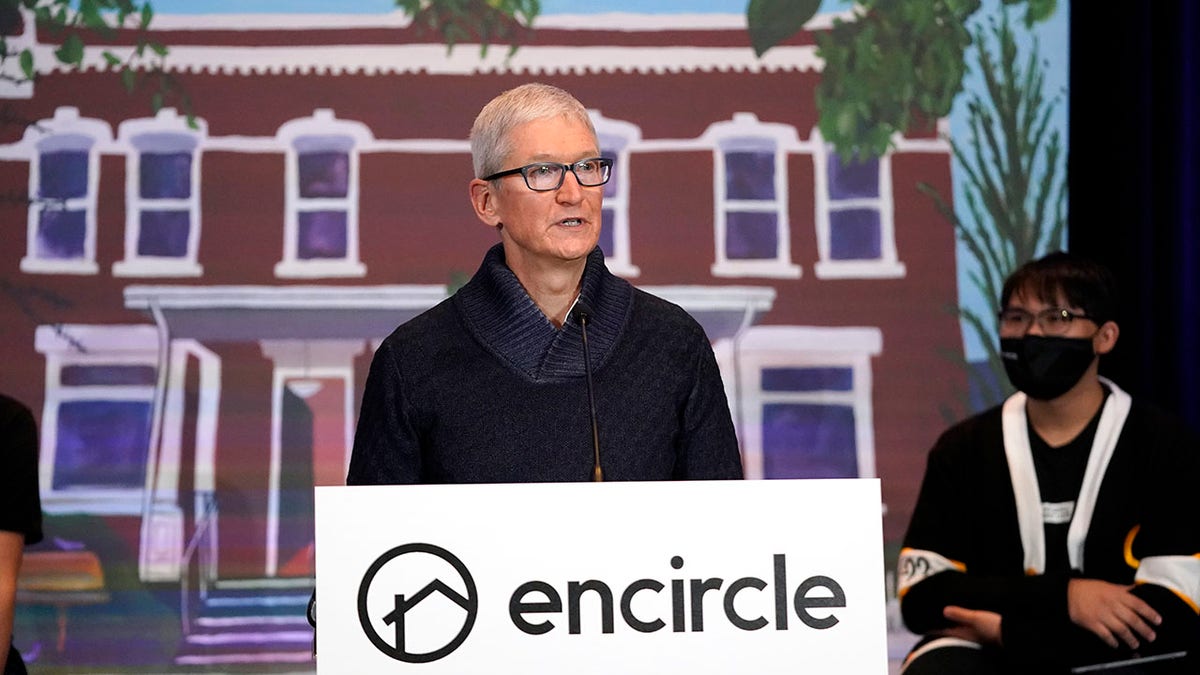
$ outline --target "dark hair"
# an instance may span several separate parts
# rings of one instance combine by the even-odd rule
[[[1014,294],[1031,293],[1038,299],[1048,304],[1057,303],[1060,291],[1071,306],[1079,308],[1098,323],[1117,319],[1117,295],[1115,278],[1107,268],[1092,260],[1062,251],[1057,251],[1026,263],[1011,274],[1005,282],[1001,293],[1000,308],[1005,308]]]

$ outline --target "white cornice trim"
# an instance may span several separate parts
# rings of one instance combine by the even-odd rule
[[[658,74],[689,72],[794,72],[819,71],[824,67],[813,46],[775,47],[760,58],[749,47],[642,47],[596,46],[590,47],[526,46],[509,58],[505,49],[492,48],[483,57],[476,45],[463,44],[449,53],[442,44],[403,45],[248,47],[218,47],[174,46],[165,61],[166,70],[174,72],[250,75],[373,75],[408,74],[460,75],[518,73],[531,75],[625,73]],[[70,70],[56,63],[52,46],[37,46],[34,61],[46,72],[64,72]],[[108,69],[100,50],[88,50],[81,69],[101,72]],[[124,61],[132,48],[113,47],[108,50]]]
[[[535,28],[549,28],[573,30],[583,29],[637,31],[695,30],[747,30],[746,15],[741,13],[647,14],[628,12],[613,12],[592,14],[554,14],[538,16],[534,23]],[[803,26],[806,31],[831,29],[835,19],[852,20],[854,15],[853,11],[817,14]]]
[[[872,356],[882,354],[882,331],[876,327],[819,327],[797,326],[756,326],[741,335],[740,348],[744,351],[760,350],[765,351],[777,350],[780,345],[787,345],[792,349],[808,352],[843,352],[864,353]]]
[[[426,309],[446,298],[447,293],[445,285],[335,286],[130,286],[125,289],[125,306],[130,309],[146,309],[154,305],[164,310],[198,309]]]
[[[234,14],[155,14],[150,27],[150,31],[252,31],[331,30],[391,28],[405,28],[411,24],[411,17],[399,10],[386,13],[256,13]]]

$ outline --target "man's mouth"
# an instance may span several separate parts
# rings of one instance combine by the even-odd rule
[[[560,225],[568,227],[577,227],[583,225],[583,220],[578,218],[568,218],[560,221]]]

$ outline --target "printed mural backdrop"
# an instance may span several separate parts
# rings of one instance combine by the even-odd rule
[[[40,475],[47,539],[27,552],[16,630],[16,641],[40,671],[311,670],[311,639],[302,611],[313,584],[312,486],[342,483],[366,370],[374,348],[395,326],[440,301],[471,275],[496,234],[475,220],[465,196],[471,169],[466,134],[477,110],[496,93],[532,79],[563,86],[589,106],[604,151],[618,167],[606,190],[602,246],[612,271],[683,306],[703,324],[718,354],[749,477],[881,477],[887,558],[893,559],[913,504],[928,447],[947,423],[1001,399],[1008,385],[997,370],[993,321],[998,282],[1018,262],[1065,243],[1067,2],[888,3],[691,1],[307,2],[79,2],[79,13],[58,13],[64,2],[3,1],[0,10],[5,53],[0,81],[0,389],[30,404],[41,426]]]

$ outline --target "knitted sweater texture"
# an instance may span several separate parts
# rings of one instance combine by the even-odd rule
[[[357,484],[584,481],[592,476],[593,452],[580,325],[570,321],[558,329],[540,311],[505,263],[501,245],[490,249],[476,275],[452,297],[396,329],[377,350],[367,379],[347,482]],[[598,419],[601,461],[606,480],[718,479],[742,477],[740,458],[724,390],[710,344],[700,326],[681,308],[637,289],[607,271],[599,248],[588,257],[579,297],[593,309],[587,332]]]

